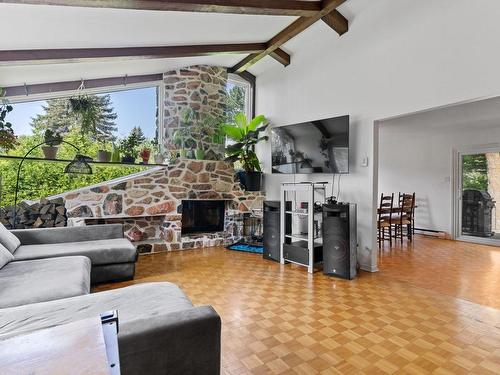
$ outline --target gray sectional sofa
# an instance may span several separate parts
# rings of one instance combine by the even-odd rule
[[[90,259],[92,265],[91,274],[91,284],[133,279],[135,270],[135,264],[137,260],[137,251],[130,241],[124,238],[122,224],[113,224],[111,225],[100,225],[73,227],[28,229],[15,230],[11,231],[19,240],[19,246],[12,252],[15,261],[20,261],[68,256],[81,255]],[[0,227],[0,237],[3,232]]]
[[[177,286],[168,282],[140,284],[103,292],[89,294],[91,283],[133,277],[137,256],[134,247],[123,237],[120,225],[9,231],[0,225],[0,340],[37,330],[96,316],[105,311],[118,310],[120,332],[118,337],[121,367],[121,373],[125,375],[155,374],[220,374],[221,319],[211,306],[195,307]]]

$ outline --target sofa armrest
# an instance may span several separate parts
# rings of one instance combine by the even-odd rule
[[[219,316],[211,306],[203,306],[136,320],[120,326],[118,337],[121,369],[123,374],[131,375],[148,374],[153,375],[158,374],[181,375],[196,374],[216,375],[220,374],[221,343],[221,321]]]
[[[19,239],[22,245],[31,245],[56,243],[77,242],[110,239],[123,238],[123,229],[122,224],[109,224],[105,225],[97,225],[70,227],[47,228],[29,229],[18,229],[10,231]]]

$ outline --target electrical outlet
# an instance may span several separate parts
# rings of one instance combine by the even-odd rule
[[[369,161],[368,156],[364,156],[362,159],[361,164],[362,167],[368,167]]]

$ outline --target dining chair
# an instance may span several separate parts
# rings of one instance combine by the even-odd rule
[[[411,243],[414,231],[414,222],[415,200],[415,193],[409,194],[403,193],[399,193],[398,201],[397,216],[393,220],[395,237],[400,239],[401,243],[403,243],[404,232],[404,228],[406,228],[406,236]]]
[[[382,246],[382,242],[386,240],[385,235],[387,229],[388,232],[388,239],[392,248],[392,226],[393,226],[392,222],[394,199],[394,192],[390,195],[384,195],[382,192],[378,209],[378,214],[377,225],[378,233],[377,237],[379,248]]]

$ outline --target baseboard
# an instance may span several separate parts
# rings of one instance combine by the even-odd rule
[[[364,271],[371,272],[378,272],[379,270],[377,266],[368,265],[364,265],[360,264],[360,269]]]

